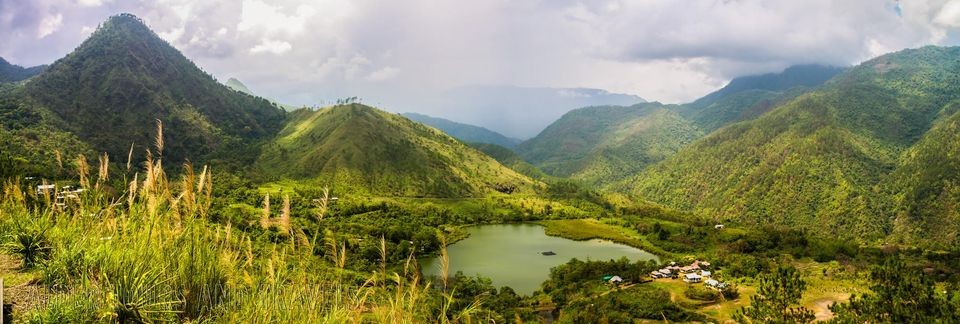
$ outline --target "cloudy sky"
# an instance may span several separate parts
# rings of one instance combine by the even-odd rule
[[[575,0],[403,0],[383,1],[361,0],[210,0],[198,1],[176,0],[0,0],[0,56],[24,66],[50,63],[72,50],[108,16],[125,11],[140,16],[160,35],[222,81],[234,75],[258,93],[294,104],[315,104],[324,99],[356,95],[388,104],[463,85],[509,85],[539,87],[591,87],[672,103],[687,102],[722,86],[734,76],[776,71],[795,63],[853,64],[883,53],[930,44],[953,45],[960,43],[960,0],[816,0],[794,1],[696,0],[579,1]]]

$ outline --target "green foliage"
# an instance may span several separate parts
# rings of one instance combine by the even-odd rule
[[[773,73],[735,78],[728,84],[722,88],[699,99],[687,106],[696,110],[703,110],[729,97],[752,91],[771,92],[781,92],[802,87],[817,87],[845,70],[843,68],[818,65],[798,65],[790,67],[779,73]],[[742,105],[743,109],[751,105]]]
[[[482,127],[454,122],[446,119],[433,117],[415,113],[405,113],[401,115],[414,121],[419,122],[438,129],[451,136],[467,143],[480,143],[497,145],[509,148],[516,146],[521,141],[513,138],[510,138],[491,130]]]
[[[584,180],[589,183],[601,183],[608,182],[638,171],[673,154],[682,147],[702,135],[694,125],[666,106],[658,103],[643,103],[629,107],[615,106],[587,107],[571,111],[548,127],[536,137],[525,142],[517,147],[520,156],[552,175]]]
[[[52,248],[47,236],[47,228],[35,222],[17,223],[12,233],[7,234],[3,246],[4,250],[19,256],[22,260],[24,267],[29,268],[48,258]]]
[[[799,303],[801,295],[806,288],[806,283],[796,269],[790,266],[777,268],[775,272],[761,276],[757,294],[751,297],[751,303],[737,312],[734,316],[738,322],[745,323],[807,323],[814,321],[814,313],[802,307],[790,307]]]
[[[179,302],[167,287],[168,279],[164,271],[153,269],[149,260],[121,260],[109,265],[105,273],[103,280],[111,293],[107,299],[107,303],[112,312],[116,322],[126,323],[167,322],[176,318],[174,307]]]
[[[474,197],[496,192],[509,193],[531,192],[533,181],[501,165],[491,158],[438,131],[400,116],[357,104],[351,104],[326,108],[318,111],[303,109],[292,113],[290,122],[271,143],[265,145],[257,164],[258,169],[272,178],[308,179],[328,185],[337,192],[391,196],[422,197]]]
[[[16,65],[11,64],[4,59],[0,57],[0,83],[21,81],[29,78],[44,71],[48,67],[45,65],[37,66],[26,68]]]
[[[960,300],[956,299],[957,293],[956,287],[950,287],[946,293],[939,293],[937,286],[930,276],[909,267],[896,256],[888,258],[882,265],[875,266],[870,274],[872,285],[870,289],[871,293],[852,297],[848,303],[831,305],[831,310],[836,313],[835,323],[948,323],[960,321]]]
[[[636,282],[640,281],[640,276],[656,269],[657,265],[656,261],[639,261],[632,263],[625,257],[618,260],[598,261],[572,259],[565,264],[552,268],[549,279],[542,283],[542,291],[551,297],[552,301],[560,306],[566,305],[568,302],[591,295],[592,288],[607,283],[601,279],[607,275],[620,275],[624,280]]]
[[[155,119],[163,121],[168,134],[178,134],[166,138],[163,155],[176,162],[184,161],[188,156],[197,159],[207,158],[207,153],[221,145],[236,145],[236,141],[247,142],[272,135],[284,120],[284,113],[268,101],[238,93],[219,83],[150,30],[137,18],[127,13],[110,18],[73,52],[51,65],[49,69],[26,84],[22,92],[25,100],[36,104],[35,109],[49,115],[58,128],[69,131],[101,151],[105,151],[114,157],[126,157],[133,143],[138,160],[142,160],[142,153],[153,141]]]
[[[954,102],[944,110],[943,116],[931,130],[915,145],[905,152],[896,170],[881,186],[893,197],[894,206],[889,206],[896,221],[893,228],[893,235],[900,240],[930,247],[960,245],[960,154],[955,153],[960,151],[960,103]]]
[[[533,165],[525,161],[511,149],[497,144],[481,143],[474,142],[469,144],[472,147],[496,160],[501,164],[521,174],[536,180],[547,181],[552,178]]]
[[[635,323],[637,319],[643,319],[659,321],[692,322],[705,320],[704,316],[684,309],[671,301],[669,293],[646,285],[641,285],[620,291],[616,291],[591,299],[585,299],[574,302],[564,309],[558,322],[563,323]]]
[[[101,323],[106,322],[100,316],[104,306],[101,302],[104,296],[102,292],[97,290],[91,290],[82,292],[54,296],[47,303],[45,308],[34,310],[24,316],[24,322],[34,324],[59,323],[79,323],[86,324]]]
[[[684,296],[693,300],[713,302],[718,300],[722,294],[719,291],[708,288],[702,285],[690,285],[684,292]]]
[[[85,274],[84,271],[88,265],[89,261],[85,252],[80,245],[75,243],[71,245],[61,245],[52,250],[52,255],[49,260],[40,262],[39,266],[41,274],[41,282],[49,289],[55,291],[65,291],[81,280]]]
[[[697,212],[719,220],[732,220],[755,225],[773,223],[822,234],[866,241],[878,240],[895,230],[890,202],[898,200],[877,187],[902,163],[915,157],[899,154],[915,144],[944,115],[941,111],[960,96],[960,64],[955,59],[960,48],[925,47],[886,55],[867,62],[833,78],[829,83],[776,108],[756,119],[722,128],[656,165],[611,187],[673,207]],[[926,219],[949,218],[949,212],[935,212]],[[950,206],[952,192],[945,189],[942,200]],[[904,186],[891,186],[886,192],[900,192]],[[920,243],[920,239],[911,235],[904,240]]]

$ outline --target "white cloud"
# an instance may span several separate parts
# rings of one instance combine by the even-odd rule
[[[256,54],[261,53],[268,52],[277,55],[283,54],[290,51],[292,49],[292,45],[289,42],[264,39],[260,44],[250,49],[250,53]]]
[[[37,29],[37,38],[43,38],[52,34],[58,30],[62,26],[63,20],[63,15],[59,13],[58,14],[44,17],[41,21]]]
[[[239,31],[260,30],[271,32],[276,32],[280,31],[292,34],[299,34],[303,32],[307,23],[317,12],[312,6],[305,4],[297,6],[293,14],[289,15],[282,13],[280,7],[271,5],[265,2],[257,0],[244,0],[242,8],[241,18],[237,28]]]
[[[388,66],[381,69],[373,72],[369,74],[366,78],[368,80],[377,82],[389,80],[394,78],[398,76],[401,71],[397,68]]]
[[[103,0],[77,0],[77,2],[80,6],[89,7],[96,7],[101,6],[105,3],[104,2]]]
[[[944,5],[934,19],[934,22],[938,24],[943,26],[954,27],[960,27],[960,0],[953,0]]]
[[[185,32],[185,28],[179,27],[163,32],[159,32],[158,35],[165,40],[172,43],[177,43],[182,36],[183,36]]]

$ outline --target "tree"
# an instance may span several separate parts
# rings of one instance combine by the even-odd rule
[[[833,323],[933,323],[938,322],[951,323],[960,322],[960,306],[952,298],[956,292],[955,288],[945,294],[937,294],[934,280],[918,271],[910,269],[897,257],[890,257],[881,265],[875,267],[871,273],[872,293],[859,296],[852,296],[847,304],[834,304],[830,309],[836,314]]]
[[[789,307],[798,303],[806,285],[799,272],[791,266],[781,266],[774,273],[761,276],[759,289],[757,295],[751,297],[751,304],[740,309],[735,315],[735,320],[742,323],[805,323],[812,322],[815,318],[814,313],[803,307]]]

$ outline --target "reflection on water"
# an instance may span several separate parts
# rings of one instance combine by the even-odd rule
[[[538,289],[541,283],[548,278],[550,268],[565,263],[574,257],[583,260],[606,260],[626,257],[632,261],[657,259],[655,255],[629,246],[601,240],[577,241],[545,235],[543,226],[532,224],[477,225],[467,229],[470,237],[447,247],[450,260],[450,275],[460,271],[469,276],[480,275],[491,278],[495,286],[509,286],[521,294],[529,294]],[[439,274],[439,258],[435,257],[421,261],[424,274],[428,276]],[[552,252],[556,255],[544,255],[544,252]]]

